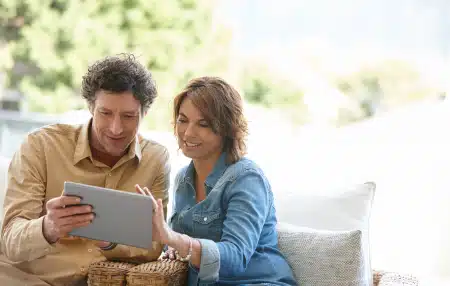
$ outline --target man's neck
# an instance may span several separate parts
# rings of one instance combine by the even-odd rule
[[[116,156],[112,156],[109,154],[105,152],[100,151],[90,144],[92,156],[95,160],[100,162],[112,168],[121,158],[124,155]]]

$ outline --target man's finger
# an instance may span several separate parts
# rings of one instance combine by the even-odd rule
[[[92,212],[92,207],[89,205],[85,205],[81,206],[75,206],[67,207],[62,209],[58,209],[54,211],[56,217],[67,217],[75,215],[84,214],[88,214]]]
[[[62,227],[68,226],[72,226],[80,224],[88,223],[88,224],[94,219],[94,215],[92,214],[84,215],[86,214],[82,215],[79,215],[71,216],[63,218],[59,221],[59,225]]]
[[[52,199],[48,201],[46,205],[48,209],[53,209],[62,208],[69,205],[75,205],[80,203],[81,201],[82,200],[78,197],[72,196],[61,196]]]
[[[60,231],[61,235],[66,235],[72,231],[73,230],[77,228],[88,226],[91,223],[89,222],[82,222],[72,225],[67,225],[65,226],[60,228]]]

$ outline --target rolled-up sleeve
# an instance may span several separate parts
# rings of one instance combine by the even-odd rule
[[[42,215],[45,193],[45,181],[46,175],[44,158],[40,157],[42,153],[39,142],[30,134],[13,157],[8,170],[7,187],[4,203],[4,221],[1,236],[1,244],[3,253],[12,261],[19,262],[34,260],[47,254],[53,246],[48,243],[44,237],[42,229],[43,219]]]
[[[194,270],[198,271],[198,278],[203,281],[210,282],[217,281],[219,277],[220,261],[220,253],[219,249],[217,245],[214,241],[205,239],[199,239],[201,246],[201,262],[200,266],[198,270],[194,268]]]
[[[228,204],[220,242],[216,242],[200,239],[201,247],[201,263],[198,272],[198,279],[204,282],[212,282],[217,281],[219,277],[233,277],[245,271],[250,260],[257,246],[267,214],[272,203],[268,184],[260,173],[255,170],[245,170],[229,187],[226,191]]]

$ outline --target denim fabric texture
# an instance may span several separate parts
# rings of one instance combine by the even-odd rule
[[[190,266],[188,286],[197,285],[296,285],[291,268],[279,250],[276,226],[277,222],[271,188],[269,183],[262,171],[251,159],[243,158],[234,164],[226,165],[226,154],[223,153],[205,182],[206,199],[196,204],[194,177],[195,172],[193,162],[178,173],[175,179],[172,214],[168,221],[173,230],[199,239],[202,248],[200,269]]]

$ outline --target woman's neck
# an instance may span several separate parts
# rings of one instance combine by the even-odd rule
[[[220,153],[216,156],[207,158],[208,159],[194,159],[193,162],[195,170],[195,174],[197,181],[204,183],[209,174],[213,171],[214,167],[220,156]]]

